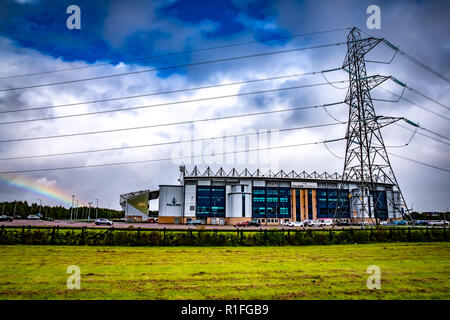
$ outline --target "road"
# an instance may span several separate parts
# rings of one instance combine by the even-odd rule
[[[108,228],[111,226],[102,225],[97,227],[94,223],[94,220],[90,223],[82,221],[75,221],[71,222],[68,220],[59,220],[51,221],[33,220],[20,219],[9,222],[0,222],[0,227],[1,225],[10,226],[44,226],[77,227],[89,227]],[[134,227],[132,228],[153,229],[159,228],[176,229],[182,229],[197,228],[197,226],[193,226],[178,224],[169,224],[147,223],[136,223],[118,222],[114,222],[114,228],[127,228]],[[201,225],[207,229],[237,229],[232,225]],[[244,229],[277,228],[296,229],[293,227],[287,227],[282,225],[278,226],[270,225],[262,225],[259,227],[239,227]],[[306,229],[304,228],[297,228],[300,229]]]
[[[86,227],[109,228],[110,226],[103,225],[99,226],[94,225],[94,219],[90,223],[83,221],[75,221],[71,222],[68,220],[57,220],[53,221],[33,220],[20,219],[9,222],[0,222],[0,225],[11,226],[46,226],[53,227],[51,226],[70,227]],[[114,228],[130,228],[153,229],[158,229],[162,228],[171,229],[196,229],[198,226],[193,226],[178,224],[169,224],[147,223],[138,223],[114,222]],[[308,229],[304,227],[289,227],[282,225],[262,225],[259,227],[239,227],[242,229],[261,229],[259,228],[268,229],[278,228],[293,229]],[[237,229],[232,225],[202,225],[201,227],[207,229]],[[335,226],[334,229],[349,228],[359,228],[362,226]],[[328,229],[332,227],[314,227],[314,229]],[[397,227],[408,227],[408,225],[403,226],[394,226]],[[442,228],[442,226],[432,226],[435,227]],[[370,225],[366,227],[375,227]],[[423,228],[427,226],[419,226]]]

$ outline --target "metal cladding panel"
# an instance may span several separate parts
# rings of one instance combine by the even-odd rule
[[[250,218],[252,217],[252,199],[251,190],[246,190],[251,194],[245,194],[245,217]]]
[[[266,186],[266,181],[264,180],[254,180],[253,182],[253,186],[263,187]]]
[[[166,189],[162,187],[160,187],[160,195],[158,201],[158,216],[166,216],[165,208],[164,203],[166,197],[165,192],[166,194]]]
[[[242,217],[242,194],[238,193],[233,193],[229,195],[229,205],[230,203],[231,210],[229,213],[229,217]]]
[[[267,187],[279,187],[280,182],[276,181],[267,181],[266,184]]]
[[[196,185],[185,185],[185,199],[184,204],[185,202],[185,208],[184,213],[185,217],[195,217],[196,207]]]
[[[231,192],[232,188],[232,186],[228,185],[226,185],[225,190],[225,203],[226,217],[230,217],[231,215],[232,209],[230,205],[231,201],[230,202],[230,197],[229,193]]]
[[[238,182],[242,185],[249,186],[245,189],[249,189],[247,188],[252,185],[252,181],[250,180],[241,180]]]
[[[198,180],[198,185],[209,186],[211,185],[211,180]]]
[[[183,186],[160,186],[159,209],[159,216],[182,217],[182,196]]]
[[[388,218],[393,219],[391,218],[396,218],[396,215],[394,207],[391,201],[387,201],[388,211]],[[393,194],[392,190],[387,190],[386,193],[386,197],[389,199],[393,199]]]
[[[145,214],[131,205],[127,203],[126,206],[125,210],[126,216],[138,216],[142,217],[143,222],[144,221],[148,220],[149,216]]]

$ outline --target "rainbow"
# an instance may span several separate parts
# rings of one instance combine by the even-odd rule
[[[45,197],[62,202],[65,206],[67,203],[70,207],[72,203],[72,196],[62,190],[50,185],[44,181],[40,181],[40,179],[29,179],[31,178],[20,176],[22,177],[18,177],[10,178],[0,177],[0,183],[5,184],[3,185],[11,186],[18,189],[36,193]]]

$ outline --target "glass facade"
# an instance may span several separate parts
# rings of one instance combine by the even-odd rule
[[[268,187],[253,186],[251,196],[251,214],[253,218],[282,219],[291,219],[291,192],[295,192],[296,221],[302,220],[301,213],[301,202],[307,200],[307,215],[308,219],[313,219],[313,211],[317,210],[317,219],[335,217],[336,210],[339,218],[351,218],[349,190],[342,190],[338,200],[339,190],[335,188],[331,189],[321,188],[315,189],[316,195],[316,208],[313,208],[313,196],[314,190],[272,186]],[[217,217],[225,217],[225,186],[197,186],[196,193],[196,213],[198,218]],[[388,218],[388,209],[386,191],[373,191],[373,199],[372,216],[385,220]],[[245,217],[246,211],[245,201],[247,196],[243,193],[242,198],[242,217]],[[136,201],[139,204],[143,203],[144,210],[148,200],[143,198],[137,198]],[[304,197],[301,201],[300,190],[304,190]],[[242,185],[239,191],[244,192],[244,188]]]
[[[252,194],[252,217],[257,218],[264,218],[266,215],[266,192],[265,187],[253,187]]]
[[[197,217],[201,218],[212,217],[225,217],[225,186],[197,186],[197,195],[196,199],[197,207]]]
[[[290,218],[290,188],[282,187],[253,187],[252,194],[252,217],[257,218]]]
[[[304,189],[306,193],[308,203],[307,210],[306,208],[307,212],[308,219],[312,220],[313,218],[313,205],[312,190],[310,189]],[[300,190],[302,189],[293,189],[293,193],[294,191],[295,190],[296,210],[296,220],[298,221],[302,220],[301,215],[301,202],[300,197],[301,199],[301,194]]]
[[[301,206],[300,195],[300,189],[293,189],[293,192],[295,192],[296,211],[296,221],[301,221],[301,211],[300,204]]]
[[[373,201],[375,208],[374,217],[377,217],[377,214],[380,219],[385,220],[388,218],[388,212],[387,201],[386,192],[384,191],[374,191],[373,194]]]
[[[337,212],[340,218],[350,218],[350,204],[349,191],[345,190],[341,191],[339,205],[337,199],[339,191],[338,189],[317,189],[317,218],[333,218],[335,214],[336,207],[338,206]]]

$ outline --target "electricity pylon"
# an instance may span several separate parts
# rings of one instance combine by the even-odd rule
[[[399,211],[405,219],[409,219],[407,206],[396,178],[392,169],[380,129],[404,118],[377,116],[372,101],[370,90],[391,78],[379,75],[367,77],[364,55],[383,40],[376,38],[362,38],[358,29],[353,27],[347,38],[347,53],[342,68],[348,72],[350,83],[345,101],[349,106],[348,124],[346,134],[347,144],[342,178],[344,182],[339,189],[335,214],[339,214],[339,209],[342,191],[348,188],[349,181],[357,181],[358,187],[355,193],[350,193],[351,201],[360,208],[359,212],[362,219],[374,217],[377,224],[379,224],[378,202],[381,194],[376,192],[376,183],[392,184],[396,192],[386,193],[387,201],[391,203],[395,211]]]

